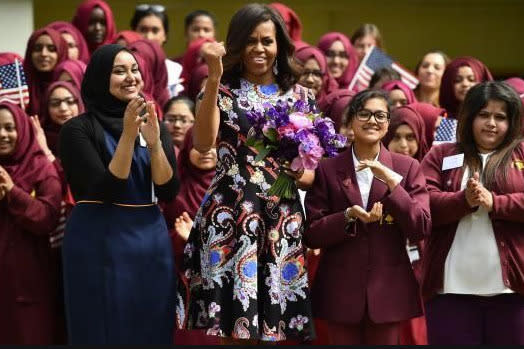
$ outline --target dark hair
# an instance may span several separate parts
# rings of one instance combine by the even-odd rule
[[[389,113],[389,108],[388,97],[385,91],[381,90],[363,90],[355,95],[349,104],[348,109],[346,116],[346,121],[345,125],[347,126],[352,120],[359,111],[362,110],[367,101],[371,99],[376,98],[383,99],[386,103]]]
[[[171,98],[170,98],[165,104],[163,108],[163,115],[167,114],[172,105],[176,103],[183,103],[189,108],[193,115],[195,114],[195,103],[189,98],[185,96],[176,96]]]
[[[271,20],[274,24],[276,30],[277,52],[276,62],[279,72],[275,77],[280,88],[286,91],[297,82],[300,72],[300,68],[294,57],[294,53],[295,47],[289,36],[284,22],[282,18],[274,9],[262,4],[253,3],[245,6],[236,12],[232,19],[231,19],[226,40],[226,54],[223,59],[224,71],[223,80],[234,88],[239,88],[239,80],[242,75],[242,53],[248,42],[251,34],[258,24]]]
[[[417,64],[414,71],[416,76],[418,75],[418,71],[425,57],[429,54],[439,54],[444,60],[445,64],[444,69],[451,60],[450,59],[443,51],[439,50],[431,50],[425,53]]]
[[[353,45],[354,45],[357,40],[367,35],[372,35],[375,39],[376,45],[378,48],[382,48],[382,37],[380,32],[378,28],[375,24],[365,23],[367,24],[362,24],[352,35],[350,40]]]
[[[184,20],[184,28],[186,32],[188,28],[196,18],[202,16],[209,17],[211,20],[216,30],[217,25],[218,25],[216,17],[211,13],[205,10],[196,10],[186,15],[186,16]]]
[[[383,67],[376,71],[372,76],[370,80],[369,87],[369,89],[373,89],[377,86],[374,85],[381,80],[382,78],[386,78],[389,80],[387,81],[396,80],[400,80],[401,78],[400,74],[398,72],[391,68],[387,67]],[[377,87],[380,88],[380,86]]]
[[[496,180],[497,171],[501,168],[504,181],[507,177],[507,172],[511,159],[512,152],[519,144],[522,140],[521,131],[522,105],[519,97],[516,93],[510,86],[503,82],[490,81],[477,84],[468,91],[458,114],[457,139],[457,143],[460,152],[464,152],[464,168],[469,167],[470,173],[477,172],[482,173],[483,183],[489,190]],[[491,100],[501,101],[505,103],[507,116],[509,123],[509,127],[506,135],[503,141],[490,157],[483,172],[478,151],[473,132],[473,123],[478,114],[487,104]]]
[[[153,15],[159,18],[162,22],[164,31],[165,31],[166,37],[167,38],[169,30],[169,22],[168,17],[165,11],[160,12],[154,10],[151,7],[144,11],[143,11],[135,9],[135,11],[131,20],[130,27],[131,25],[132,30],[136,31],[138,24],[143,18],[148,16]]]

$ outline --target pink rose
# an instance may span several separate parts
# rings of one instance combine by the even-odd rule
[[[310,119],[306,117],[304,113],[298,112],[294,112],[289,115],[290,122],[298,131],[298,129],[307,128],[311,128],[313,125]]]

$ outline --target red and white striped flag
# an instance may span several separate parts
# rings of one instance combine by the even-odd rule
[[[410,72],[399,64],[395,62],[392,58],[376,47],[373,47],[366,55],[361,62],[349,86],[350,91],[358,81],[359,91],[368,88],[372,75],[378,70],[385,67],[391,68],[399,73],[403,82],[413,90],[419,83],[418,79]]]

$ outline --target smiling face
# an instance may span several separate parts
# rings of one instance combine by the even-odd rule
[[[444,72],[445,66],[445,62],[444,58],[441,54],[437,53],[430,53],[425,55],[421,63],[417,73],[417,77],[419,81],[421,86],[430,89],[439,89],[441,84],[441,80]]]
[[[360,121],[357,116],[354,116],[351,121],[351,127],[354,133],[354,142],[364,143],[370,145],[378,143],[384,137],[387,132],[389,124],[389,120],[383,123],[377,123],[376,119],[373,115],[366,121]],[[369,111],[374,113],[380,111],[388,114],[388,108],[387,101],[381,98],[371,98],[366,101],[362,109],[363,110]]]
[[[166,42],[167,38],[165,30],[162,21],[158,16],[152,14],[142,18],[139,22],[137,26],[136,31],[142,35],[145,39],[156,42],[161,46]]]
[[[41,72],[49,72],[53,70],[57,63],[58,57],[57,48],[49,35],[43,34],[37,38],[34,45],[31,57],[35,69]]]
[[[217,156],[216,147],[212,147],[211,149],[204,153],[200,153],[200,152],[193,148],[190,150],[189,157],[191,164],[197,168],[201,170],[213,170],[216,166],[217,160]]]
[[[12,154],[15,150],[18,136],[15,122],[12,113],[6,108],[0,108],[0,157],[6,157]]]
[[[453,83],[454,94],[457,99],[461,102],[463,102],[467,93],[469,89],[477,84],[476,77],[471,67],[467,66],[461,66],[458,70]]]
[[[143,81],[136,61],[133,55],[126,51],[120,51],[116,56],[113,64],[113,68],[111,73],[109,91],[113,96],[122,101],[127,102],[138,96],[143,86]]]
[[[330,74],[333,78],[337,78],[341,77],[344,72],[349,64],[349,59],[346,51],[343,44],[340,40],[335,40],[325,54],[328,68]]]
[[[472,126],[474,139],[478,150],[482,153],[488,153],[497,149],[502,144],[509,129],[509,120],[507,116],[507,110],[505,102],[498,100],[489,100],[485,107],[484,107],[478,112],[473,121]]]
[[[106,17],[104,12],[101,7],[95,6],[92,11],[89,19],[86,38],[89,43],[100,44],[104,41],[106,34],[107,26],[106,21]]]
[[[406,155],[412,157],[414,157],[418,150],[418,143],[415,134],[410,126],[406,124],[403,124],[396,128],[395,134],[390,142],[387,149],[393,152]]]
[[[303,67],[303,71],[299,79],[299,84],[312,90],[313,94],[317,97],[322,88],[323,83],[322,78],[322,72],[320,66],[315,58],[310,58],[304,63]]]
[[[61,87],[56,87],[52,92],[49,99],[48,105],[48,109],[50,117],[55,123],[62,126],[65,122],[79,114],[78,103],[77,99],[74,96],[68,89]]]
[[[270,19],[257,25],[251,34],[242,55],[242,59],[244,70],[244,78],[254,83],[263,84],[268,84],[273,82],[274,78],[272,68],[277,56],[277,50],[276,29],[274,24]]]

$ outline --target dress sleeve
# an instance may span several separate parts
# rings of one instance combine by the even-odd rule
[[[74,196],[77,201],[86,199],[93,200],[101,200],[107,202],[118,202],[123,199],[127,186],[127,179],[121,179],[114,176],[109,170],[108,165],[104,164],[102,157],[94,143],[93,137],[90,137],[90,131],[81,121],[82,115],[68,122],[62,127],[59,138],[60,148],[60,158],[67,180],[71,187]]]
[[[7,196],[8,202],[8,212],[14,219],[17,225],[23,229],[36,235],[45,235],[51,233],[56,227],[58,223],[61,197],[62,197],[62,188],[60,180],[54,171],[42,181],[36,184],[33,193],[28,193],[19,187],[15,185]]]
[[[160,137],[163,149],[167,159],[173,171],[173,175],[169,181],[164,184],[160,185],[155,185],[155,194],[161,201],[165,202],[172,201],[178,192],[179,188],[179,182],[177,172],[176,160],[171,136],[163,123],[159,123],[160,129]]]

